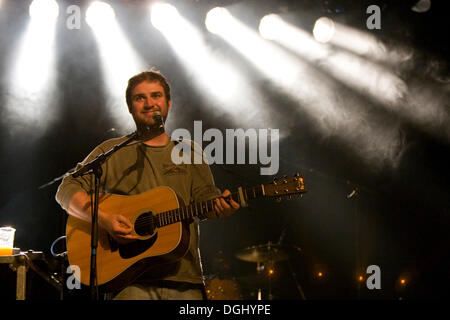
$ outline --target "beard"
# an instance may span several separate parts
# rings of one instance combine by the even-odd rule
[[[135,122],[138,134],[141,139],[147,140],[160,135],[165,132],[164,128],[164,124],[166,120],[167,116],[161,116],[163,121],[155,121],[154,116],[150,117],[140,117],[133,114],[133,118]]]

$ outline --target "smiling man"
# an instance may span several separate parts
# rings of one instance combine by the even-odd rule
[[[156,126],[154,115],[155,111],[160,111],[165,123],[169,111],[171,107],[170,88],[164,79],[159,80],[155,80],[153,74],[143,73],[131,79],[126,94],[126,98],[129,110],[132,115],[137,127],[138,132],[142,132],[150,130]],[[165,132],[153,139],[146,141],[147,144],[154,145],[162,145],[166,144],[169,138]]]
[[[159,111],[165,121],[171,107],[170,85],[159,71],[151,70],[138,74],[130,79],[126,91],[126,99],[129,110],[136,124],[138,136],[145,137],[114,152],[102,166],[102,176],[100,180],[101,193],[137,196],[159,187],[169,187],[175,194],[180,207],[193,203],[212,201],[213,206],[201,207],[197,216],[183,224],[188,230],[188,244],[185,253],[174,259],[165,259],[163,264],[156,266],[148,265],[149,271],[140,273],[139,276],[130,277],[131,281],[125,287],[110,290],[115,299],[132,299],[136,300],[151,299],[205,299],[199,251],[198,225],[199,219],[228,217],[239,208],[239,204],[229,198],[230,193],[227,189],[221,195],[215,186],[211,172],[207,163],[195,164],[176,164],[172,162],[171,152],[176,143],[187,143],[193,145],[192,141],[173,142],[165,132],[158,132],[154,114]],[[93,188],[90,175],[74,178],[68,175],[62,182],[57,191],[56,200],[71,216],[87,222],[91,222],[91,196]],[[111,239],[111,248],[117,245],[124,253],[126,246],[140,242],[142,238],[133,226],[138,224],[118,209],[100,205],[98,214],[99,226]],[[108,140],[96,147],[82,163],[86,163],[129,138],[127,136]],[[164,229],[160,228],[159,234],[154,235],[154,245],[158,245],[158,239],[162,239]],[[111,270],[113,266],[98,264],[98,272],[102,272],[102,268]],[[90,248],[81,248],[88,251]]]

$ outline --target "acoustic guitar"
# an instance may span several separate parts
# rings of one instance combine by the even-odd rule
[[[130,283],[143,273],[180,259],[188,250],[190,237],[189,224],[193,218],[203,215],[207,212],[214,210],[214,200],[210,200],[191,204],[187,206],[180,206],[175,192],[170,187],[157,187],[141,194],[129,196],[113,194],[101,194],[99,204],[99,210],[106,212],[118,212],[129,219],[133,226],[132,234],[139,236],[138,240],[125,244],[119,244],[102,228],[98,228],[97,267],[97,285],[108,291],[118,290]],[[91,224],[69,215],[66,228],[66,239],[69,264],[78,266],[80,271],[78,280],[83,284],[90,285],[90,266]],[[245,208],[248,200],[262,197],[274,197],[280,200],[282,196],[302,195],[306,190],[303,177],[297,174],[293,177],[278,179],[274,179],[273,183],[247,188],[239,187],[237,192],[231,194],[232,199]]]

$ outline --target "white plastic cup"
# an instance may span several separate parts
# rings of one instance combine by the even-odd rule
[[[14,237],[16,229],[15,229],[11,227],[1,227],[0,230],[0,256],[5,256],[12,255],[14,246]]]

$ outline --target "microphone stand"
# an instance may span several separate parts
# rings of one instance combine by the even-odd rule
[[[130,135],[128,139],[117,145],[108,151],[99,155],[93,160],[87,163],[71,174],[74,179],[83,175],[93,173],[95,177],[94,188],[94,195],[93,208],[91,207],[92,214],[91,229],[91,250],[90,273],[90,291],[92,300],[98,300],[97,271],[97,259],[98,233],[98,213],[99,189],[102,172],[101,166],[108,158],[110,156],[133,140],[138,140],[143,141],[151,139],[165,132],[164,129],[164,120],[160,111],[155,111],[153,116],[156,126],[139,126],[137,123],[138,130]]]
[[[98,209],[99,193],[100,179],[102,175],[102,170],[101,166],[107,159],[111,155],[126,145],[133,140],[137,138],[137,132],[134,132],[128,139],[117,145],[108,151],[99,155],[93,160],[85,164],[73,173],[71,174],[74,179],[83,175],[93,173],[95,177],[94,190],[94,203],[93,208],[91,207],[92,214],[91,229],[91,250],[90,273],[90,284],[91,300],[98,300],[97,273],[97,259],[98,233]]]

